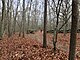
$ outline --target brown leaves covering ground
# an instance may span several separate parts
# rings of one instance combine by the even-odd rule
[[[2,39],[4,40],[0,40],[0,60],[67,60],[68,58],[68,53],[67,49],[68,51],[69,41],[69,35],[68,33],[64,39],[63,34],[59,34],[58,36],[58,40],[57,47],[58,48],[56,52],[56,55],[54,55],[54,52],[52,48],[52,35],[51,34],[47,34],[47,38],[48,46],[47,48],[42,48],[42,33],[38,32],[34,34],[31,34],[25,35],[25,38],[18,37],[18,34],[16,34],[10,38],[8,38],[5,36],[6,37]],[[79,53],[75,54],[77,55],[77,59],[80,60],[79,55],[80,57],[79,50],[80,52],[80,50],[79,46],[80,48],[80,43],[79,42],[80,38],[78,36],[77,41],[77,46],[76,51]]]

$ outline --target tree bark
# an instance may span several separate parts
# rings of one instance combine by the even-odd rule
[[[45,0],[44,9],[44,26],[43,37],[43,48],[46,48],[47,44],[46,37],[46,30],[47,18],[47,0]]]
[[[3,36],[2,29],[3,25],[2,27],[4,16],[5,4],[5,0],[2,0],[2,6],[3,4],[2,9],[2,18],[0,22],[0,41],[2,38],[2,34]]]
[[[13,28],[13,32],[15,35],[16,29],[16,20],[18,12],[18,8],[19,6],[20,0],[17,0],[17,5],[16,12],[14,17]],[[14,12],[13,11],[13,13],[14,13]]]
[[[71,28],[71,32],[70,36],[71,34],[70,39],[70,45],[69,50],[70,48],[69,53],[69,60],[75,60],[75,55],[76,43],[76,39],[77,31],[77,27],[78,15],[78,3],[77,5],[78,1],[79,0],[72,0],[72,23]]]
[[[22,37],[24,38],[25,26],[25,0],[23,0],[23,10],[22,21],[23,28],[22,33],[23,33]]]

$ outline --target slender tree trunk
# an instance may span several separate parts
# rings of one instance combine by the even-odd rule
[[[14,2],[12,0],[8,0],[7,5],[7,14],[8,26],[8,37],[12,36],[11,35],[11,22],[12,12],[12,8],[11,10],[12,6],[12,2]],[[9,2],[10,2],[11,3],[9,3]],[[10,7],[9,5],[10,4]],[[10,8],[10,9],[9,10],[9,8]]]
[[[7,5],[7,14],[8,26],[8,37],[10,37],[10,14],[9,16],[10,12],[9,13],[10,9],[9,10],[10,7],[9,6],[10,2],[9,4],[10,0],[8,0]]]
[[[16,13],[14,17],[13,28],[13,32],[15,35],[16,29],[16,20],[18,12],[18,8],[19,6],[20,0],[17,0],[17,4]],[[13,13],[14,13],[14,12],[13,11]]]
[[[54,33],[53,43],[54,47],[54,55],[56,51],[56,46],[58,33],[58,26],[59,20],[59,16],[61,5],[63,1],[64,0],[61,0],[61,3],[60,0],[58,0],[58,3],[56,8],[56,12],[57,18],[56,25]],[[59,9],[58,10],[58,8],[59,8]]]
[[[21,25],[19,33],[19,38],[21,35],[21,30],[22,32],[21,26],[22,28],[22,22]]]
[[[70,48],[69,53],[69,60],[76,60],[75,57],[76,44],[76,38],[77,32],[77,28],[78,16],[78,0],[72,0],[72,19],[71,32],[70,41],[70,45],[69,50]]]
[[[22,33],[23,33],[22,37],[24,38],[25,26],[25,0],[23,0],[23,12],[22,19],[23,21],[22,22],[23,28]]]
[[[22,22],[21,20],[20,25],[19,36],[20,37],[21,36],[22,28]]]
[[[46,30],[47,18],[47,0],[45,0],[44,9],[44,26],[43,37],[43,48],[46,48],[47,44],[46,37]]]
[[[30,19],[30,11],[28,14],[28,18],[27,29],[27,35],[29,33],[29,29]]]
[[[67,21],[67,5],[68,3],[67,2],[69,1],[65,0],[65,6],[66,4],[65,9],[65,13],[64,11],[65,15],[64,13],[65,18],[64,23]],[[64,29],[64,36],[66,36],[67,30],[67,28],[68,24],[66,22]]]
[[[3,22],[4,16],[5,4],[5,0],[2,0],[2,18],[0,22],[0,41],[2,38],[2,34],[3,36],[2,30],[3,24],[2,26]]]
[[[50,31],[52,29],[51,24],[51,18],[50,7],[49,8],[49,23]]]
[[[30,16],[31,6],[32,0],[30,1],[30,5],[28,13],[28,18],[27,29],[27,35],[29,33],[30,21]]]
[[[35,25],[35,29],[37,29],[37,25],[38,27],[37,22],[37,16],[36,18],[37,14],[37,0],[35,0],[35,14],[34,19],[35,17],[35,23],[34,21]]]

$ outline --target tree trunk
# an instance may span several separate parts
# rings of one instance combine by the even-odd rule
[[[54,49],[54,54],[56,51],[56,46],[58,33],[58,29],[59,19],[59,15],[61,7],[61,5],[63,1],[64,0],[61,0],[61,3],[60,0],[58,0],[58,2],[56,10],[57,19],[56,23],[56,27],[54,32],[54,34],[55,32],[53,41]],[[59,3],[60,1],[60,5]],[[59,6],[58,7],[58,5],[59,5]],[[58,8],[59,8],[59,9],[58,10]]]
[[[46,37],[46,30],[47,18],[47,0],[45,0],[44,9],[44,26],[43,37],[43,48],[46,48],[47,44]]]
[[[78,0],[72,0],[72,19],[71,32],[70,41],[70,45],[69,50],[70,48],[69,53],[69,60],[77,60],[75,59],[75,55],[76,43],[76,39],[77,31],[77,27],[78,15]]]
[[[31,8],[32,0],[30,2],[30,7],[27,9],[29,9],[28,14],[28,18],[27,29],[27,35],[29,33],[30,21],[30,14]]]
[[[15,35],[16,29],[16,20],[18,12],[18,8],[19,6],[20,0],[17,0],[17,5],[16,12],[14,17],[13,28],[13,32]],[[14,12],[13,11],[13,13],[14,13]]]
[[[49,29],[51,30],[52,29],[51,24],[51,17],[50,6],[49,9]]]
[[[7,14],[8,26],[8,37],[10,37],[10,17],[9,12],[10,14],[9,9],[10,7],[9,6],[10,2],[9,4],[10,1],[8,0],[7,5]]]
[[[2,38],[2,34],[3,36],[2,30],[3,24],[2,26],[3,22],[4,16],[5,4],[5,0],[2,0],[2,6],[3,4],[2,9],[2,18],[0,22],[0,41]]]
[[[8,37],[12,36],[11,35],[11,23],[12,11],[12,4],[13,0],[8,0],[7,5],[7,14],[8,26]],[[9,3],[9,2],[10,2],[11,3]],[[10,7],[9,5],[10,4]],[[9,8],[10,8],[10,9],[9,10]]]
[[[25,26],[25,0],[23,0],[23,10],[22,21],[23,28],[22,33],[23,33],[22,37],[24,38]]]
[[[67,7],[68,1],[67,0],[65,1],[65,5],[64,16],[65,16],[64,23],[67,21]],[[66,36],[67,30],[66,32],[68,24],[66,23],[64,27],[64,36]]]

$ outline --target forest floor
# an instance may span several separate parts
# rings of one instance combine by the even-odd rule
[[[52,34],[49,34],[48,32],[47,37],[47,48],[42,48],[42,44],[43,34],[41,32],[37,32],[34,34],[27,34],[26,33],[25,38],[19,37],[17,33],[9,38],[5,35],[1,41],[0,39],[0,60],[68,60],[69,46],[70,42],[69,44],[70,36],[70,35],[68,32],[65,37],[64,34],[60,33],[59,32],[58,37],[57,48],[56,55],[54,55],[53,47],[52,38]],[[76,49],[76,60],[80,60],[80,33],[77,34],[77,39],[76,44],[77,42]]]

